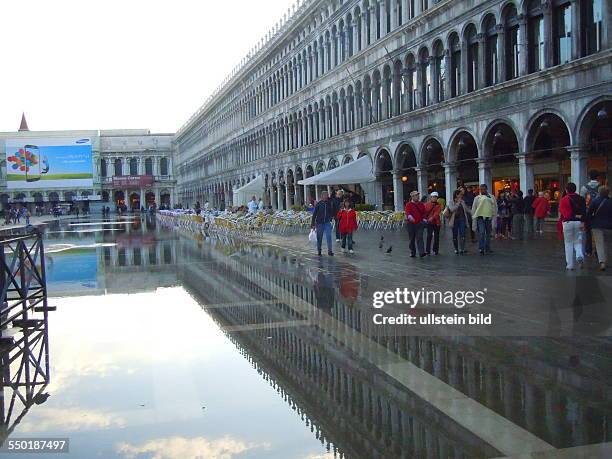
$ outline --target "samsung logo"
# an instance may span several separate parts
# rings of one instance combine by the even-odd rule
[[[82,144],[89,143],[90,141],[90,139],[81,139],[76,141],[77,144]]]

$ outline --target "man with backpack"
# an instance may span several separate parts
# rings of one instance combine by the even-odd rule
[[[597,180],[599,175],[597,171],[593,170],[589,172],[590,181],[585,185],[581,189],[580,194],[585,200],[586,207],[588,208],[593,200],[598,197],[598,191],[601,183]],[[585,249],[585,253],[590,256],[593,251],[593,244],[591,231],[590,227],[586,227],[585,230],[586,236]]]
[[[566,186],[566,194],[561,200],[559,206],[560,218],[562,226],[566,261],[566,270],[574,270],[574,260],[578,263],[579,267],[583,266],[584,257],[583,250],[583,242],[584,222],[586,218],[586,206],[585,199],[576,193],[576,185],[570,181]]]

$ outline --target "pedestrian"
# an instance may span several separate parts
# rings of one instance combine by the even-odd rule
[[[529,188],[527,195],[524,199],[524,223],[526,235],[528,238],[533,236],[534,230],[534,213],[533,202],[535,201],[534,190]]]
[[[343,198],[343,194],[342,190],[337,190],[334,195],[331,199],[331,207],[334,214],[334,222],[335,230],[336,242],[341,242],[341,234],[339,226],[339,221],[337,216],[342,207]]]
[[[405,206],[406,222],[406,226],[410,239],[410,243],[409,247],[411,252],[410,257],[412,258],[416,257],[417,251],[420,258],[422,258],[426,256],[424,249],[423,233],[427,221],[425,217],[425,206],[420,199],[420,193],[417,191],[413,191],[409,194],[411,199]]]
[[[542,235],[543,233],[544,222],[545,218],[549,215],[551,208],[549,201],[544,192],[539,192],[537,198],[533,201],[532,206],[534,210],[535,224],[535,233]]]
[[[355,211],[352,207],[352,202],[348,199],[344,199],[343,208],[337,213],[337,221],[338,219],[342,243],[341,247],[343,252],[346,253],[347,249],[350,254],[353,254],[353,233],[358,229],[357,220],[357,215]]]
[[[263,212],[264,210],[264,203],[262,198],[260,198],[258,204],[257,208],[258,212]]]
[[[445,211],[445,216],[447,217],[449,226],[452,228],[452,237],[455,254],[465,254],[466,231],[469,227],[470,215],[470,209],[467,205],[464,199],[464,191],[461,189],[457,189],[453,194],[453,198],[451,202],[449,202]]]
[[[438,203],[439,196],[438,192],[432,192],[429,200],[425,205],[426,218],[427,222],[426,227],[427,233],[426,244],[426,248],[425,252],[427,256],[433,253],[433,255],[438,255],[439,251],[439,240],[441,224],[440,214],[441,215],[442,208],[439,202]],[[432,239],[433,241],[433,248],[432,245]]]
[[[475,192],[474,187],[468,186],[465,192],[463,199],[465,206],[469,209],[471,209],[474,201],[475,196]],[[471,218],[467,218],[470,235],[471,242],[476,242],[475,235],[475,231],[474,231]]]
[[[609,197],[609,188],[606,186],[601,186],[598,192],[598,196],[592,200],[588,208],[587,215],[587,219],[590,225],[593,239],[598,259],[600,270],[605,271],[607,267],[606,240],[612,231],[612,201]]]
[[[517,239],[522,240],[524,236],[524,220],[525,206],[524,202],[523,193],[520,189],[513,192],[509,202],[510,202],[510,206],[512,218],[512,222],[511,227],[512,229],[511,238],[515,240]]]
[[[598,191],[600,186],[600,182],[598,181],[599,173],[592,169],[589,173],[590,180],[587,184],[582,187],[580,191],[580,195],[585,199],[585,203],[588,209],[591,202],[598,197]],[[585,227],[585,251],[586,255],[592,255],[593,249],[592,250],[593,243],[590,228]]]
[[[570,181],[566,186],[566,194],[561,200],[559,206],[560,218],[565,249],[566,267],[567,270],[573,270],[575,260],[581,268],[584,260],[583,245],[584,224],[586,217],[586,202],[584,198],[576,193],[576,185]]]
[[[493,253],[490,246],[493,221],[497,216],[497,211],[498,207],[495,198],[488,193],[488,188],[486,184],[480,184],[480,194],[475,197],[471,212],[472,218],[476,223],[479,239],[479,251],[482,256],[488,253]]]
[[[504,239],[509,237],[509,233],[510,209],[510,204],[506,192],[500,191],[498,195],[497,202],[497,219],[496,238]]]
[[[258,207],[258,203],[256,197],[257,196],[252,196],[252,199],[248,202],[247,206],[249,215],[250,214],[255,214],[257,211]]]
[[[329,199],[328,193],[325,191],[321,193],[321,199],[316,204],[314,208],[311,223],[311,228],[316,229],[317,241],[317,247],[318,255],[321,256],[323,235],[325,234],[329,256],[334,256],[332,244],[332,219],[336,216],[333,212],[331,202]]]
[[[79,218],[79,213],[80,211],[78,206],[76,206],[75,209],[76,217]]]

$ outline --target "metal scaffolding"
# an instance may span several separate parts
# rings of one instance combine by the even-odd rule
[[[49,373],[48,313],[56,308],[47,305],[47,296],[44,249],[42,236],[38,231],[25,235],[0,236],[0,364],[2,372],[0,380],[0,446],[4,443],[15,427],[27,413],[32,405],[44,403],[49,395],[44,392],[50,380]]]

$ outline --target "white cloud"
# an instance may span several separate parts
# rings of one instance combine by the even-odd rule
[[[122,417],[101,411],[88,409],[76,408],[58,408],[46,407],[43,409],[31,410],[21,423],[19,428],[21,433],[45,432],[51,430],[67,432],[98,430],[113,428],[120,428],[126,426],[126,420]]]
[[[149,128],[156,132],[173,132],[181,126],[253,45],[267,33],[295,0],[234,0],[230,2],[193,0],[168,1],[164,0],[30,0],[0,2],[0,15],[3,19],[0,31],[0,42],[8,45],[2,48],[3,77],[0,93],[2,108],[0,115],[0,131],[12,131],[18,129],[21,111],[25,109],[31,130],[137,128]]]
[[[128,459],[135,458],[139,455],[144,454],[150,454],[152,459],[194,459],[198,458],[207,459],[232,459],[235,455],[243,453],[249,450],[261,448],[269,448],[269,444],[265,443],[256,444],[254,443],[248,443],[228,437],[212,440],[202,437],[188,438],[175,436],[173,437],[156,439],[147,441],[139,445],[134,445],[123,442],[116,445],[116,451]]]

